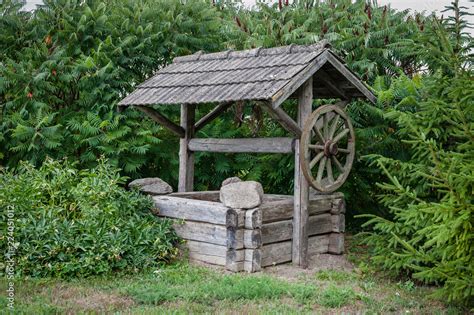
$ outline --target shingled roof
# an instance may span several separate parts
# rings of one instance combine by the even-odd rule
[[[266,49],[259,48],[241,51],[228,51],[206,54],[199,52],[192,55],[174,58],[173,63],[158,71],[154,76],[138,86],[136,90],[122,100],[119,106],[136,105],[173,104],[193,104],[217,102],[219,103],[243,100],[254,100],[269,101],[273,103],[280,102],[289,97],[299,87],[294,83],[308,78],[319,70],[326,76],[319,82],[316,77],[314,83],[315,97],[339,97],[343,96],[347,98],[364,96],[372,100],[376,99],[353,73],[348,70],[337,56],[329,50],[329,45],[325,42],[320,42],[312,45],[304,46],[293,45]],[[342,83],[339,88],[327,83],[326,80]]]

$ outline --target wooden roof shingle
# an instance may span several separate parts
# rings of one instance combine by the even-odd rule
[[[304,75],[311,76],[328,62],[328,54],[333,55],[333,60],[340,61],[329,49],[327,42],[323,41],[312,45],[293,45],[266,49],[260,48],[241,51],[228,51],[206,54],[200,52],[190,55],[175,58],[171,64],[161,69],[152,77],[138,86],[136,90],[119,102],[119,106],[135,105],[172,104],[193,104],[217,102],[218,103],[245,100],[261,100],[281,103],[282,100],[277,100],[279,95],[289,96],[296,87],[291,83]],[[355,85],[348,84],[346,92],[351,96],[365,96],[370,99],[369,91],[360,91],[361,87],[366,87],[361,83],[358,89]],[[314,69],[314,73],[308,70]]]

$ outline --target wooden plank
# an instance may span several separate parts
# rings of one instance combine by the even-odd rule
[[[262,222],[263,224],[271,222],[280,221],[287,219],[291,219],[293,217],[293,213],[294,207],[293,198],[289,199],[285,199],[277,201],[270,202],[262,204],[259,208],[261,210]]]
[[[198,192],[178,192],[169,194],[169,196],[185,198],[191,199],[208,201],[213,202],[220,202],[219,197],[219,191],[200,191]]]
[[[245,230],[241,230],[239,231],[243,231],[244,234],[243,239],[244,247],[248,249],[255,249],[261,247],[262,243],[261,229],[250,230],[246,229]]]
[[[207,255],[196,252],[189,252],[189,256],[190,260],[193,260],[203,262],[210,264],[224,266],[226,265],[226,258],[224,257],[215,256],[211,255]]]
[[[262,246],[262,261],[261,263],[262,267],[288,262],[292,260],[292,241],[284,241],[284,242],[268,244]],[[318,236],[313,236],[308,238],[308,254],[311,255],[325,253],[328,251],[329,235],[322,235]]]
[[[340,61],[331,53],[327,53],[327,61],[345,77],[349,81],[363,94],[364,94],[367,99],[373,103],[376,103],[377,99],[375,95],[371,92],[357,76],[353,73]]]
[[[332,202],[331,210],[331,214],[341,214],[345,213],[345,202],[343,198],[339,199],[333,199]]]
[[[279,122],[282,127],[286,130],[296,136],[296,138],[300,138],[302,133],[301,127],[282,109],[278,107],[276,108],[272,108],[271,104],[264,102],[260,102],[262,108],[274,119]]]
[[[180,139],[179,162],[179,175],[178,192],[193,191],[194,167],[194,153],[188,149],[188,144],[189,140],[193,137],[194,133],[195,105],[189,104],[181,104],[181,126],[185,131],[185,135]]]
[[[328,253],[335,254],[343,254],[344,250],[344,234],[342,233],[331,233],[329,236]]]
[[[152,198],[158,211],[157,215],[167,217],[179,219],[203,222],[221,225],[228,227],[237,227],[238,223],[238,219],[236,211],[230,208],[224,206],[220,203],[200,200],[189,199],[167,195],[165,196],[153,196]]]
[[[283,263],[288,262],[292,260],[292,241],[285,241],[287,242],[275,243],[262,246],[262,258],[261,263],[262,267],[274,265]]]
[[[245,211],[245,220],[244,227],[247,229],[258,229],[262,227],[262,217],[261,215],[262,211],[258,208],[257,208]]]
[[[308,223],[308,234],[309,236],[325,234],[336,232],[344,232],[344,215],[332,215],[329,213],[325,213],[312,216],[309,216]],[[266,244],[284,241],[292,239],[292,219],[288,220],[280,221],[269,223],[264,223],[261,230],[262,244]]]
[[[308,214],[309,192],[309,185],[302,172],[301,161],[309,156],[300,156],[300,139],[296,140],[295,153],[294,201],[293,226],[292,251],[292,260],[293,264],[306,268],[308,261],[307,257],[308,253]],[[306,82],[303,83],[298,91],[298,125],[302,128],[306,118],[310,116],[312,109],[312,103],[313,99],[312,90],[312,77],[309,77]]]
[[[292,153],[294,146],[294,139],[281,137],[282,138],[248,138],[230,139],[208,138],[204,139],[200,138],[194,138],[189,141],[188,147],[189,151],[206,152],[241,153]]]
[[[189,251],[190,252],[194,252],[206,255],[208,255],[226,258],[227,257],[227,253],[229,250],[226,246],[218,245],[204,242],[190,240],[186,241],[185,246]]]
[[[164,116],[154,109],[150,107],[142,106],[133,106],[136,108],[147,115],[148,116],[153,120],[169,130],[179,137],[184,137],[185,135],[185,129],[180,126],[179,126]]]
[[[200,119],[199,120],[195,125],[194,127],[195,133],[199,131],[201,129],[206,125],[216,118],[223,112],[233,105],[232,101],[229,103],[222,103],[218,105],[207,114]]]
[[[305,83],[327,62],[328,51],[325,50],[315,58],[306,68],[301,71],[287,84],[275,94],[272,98],[272,107],[277,108],[291,95],[295,92]],[[312,85],[310,88],[312,93]]]
[[[245,253],[245,249],[241,249],[237,250],[233,249],[229,249],[227,252],[226,257],[226,269],[230,271],[236,272],[243,271],[244,269]]]
[[[277,195],[274,196],[281,196],[281,198],[274,201],[264,201],[264,203],[257,208],[260,209],[262,218],[262,224],[289,219],[293,217],[293,196]],[[336,194],[324,195],[317,195],[310,197],[308,209],[308,215],[311,216],[317,214],[331,211],[333,206],[333,200],[341,200],[342,193],[334,193]],[[264,195],[268,198],[271,195]]]
[[[236,262],[230,263],[226,263],[226,270],[233,272],[239,272],[244,271],[244,265],[245,261],[238,261]]]
[[[245,256],[244,269],[245,271],[250,273],[260,271],[261,269],[262,253],[261,249],[245,249]]]
[[[261,230],[262,232],[262,243],[263,245],[271,243],[279,242],[287,240],[291,240],[292,236],[292,230],[293,223],[291,219],[290,220],[280,221],[264,224],[263,225]]]
[[[322,199],[310,199],[309,204],[308,211],[310,216],[313,215],[328,212],[330,212],[333,206],[333,200],[329,198],[324,199],[320,198]]]
[[[345,216],[344,214],[341,214],[337,215],[333,215],[331,216],[332,228],[332,232],[341,232],[341,233],[345,232]]]
[[[321,235],[309,237],[308,244],[308,252],[309,256],[317,254],[327,253],[328,249],[329,240],[329,236],[330,235],[326,234],[325,235]]]
[[[173,226],[178,236],[186,240],[191,240],[209,243],[223,246],[227,246],[227,248],[239,249],[243,248],[243,230],[236,230],[231,228],[227,228],[224,226],[200,222],[189,221],[185,221],[182,223],[177,221]]]

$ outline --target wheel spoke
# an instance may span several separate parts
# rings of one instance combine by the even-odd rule
[[[309,165],[311,170],[319,161],[319,159],[320,161],[324,154],[324,152],[319,152],[321,153],[317,154],[313,160],[312,159]]]
[[[334,178],[333,175],[331,159],[327,159],[326,165],[326,169],[328,177],[329,184],[332,184],[334,182]]]
[[[316,181],[320,183],[322,178],[326,162],[327,159],[326,156],[324,156],[319,165],[319,167],[317,175]]]
[[[345,129],[336,136],[332,141],[332,142],[336,143],[340,140],[346,135],[348,134],[350,130],[347,128]]]
[[[351,152],[349,149],[338,148],[338,152],[340,152],[348,154]]]
[[[340,172],[343,173],[345,169],[344,168],[339,161],[335,156],[332,156],[332,160],[336,165]]]
[[[325,139],[321,133],[321,131],[315,126],[314,125],[313,130],[316,134],[316,135],[320,140],[323,144],[325,141]]]
[[[325,139],[329,139],[329,133],[328,129],[329,127],[329,123],[327,115],[327,113],[325,114],[323,114],[323,130]]]
[[[329,132],[328,139],[332,139],[337,129],[339,123],[340,117],[341,116],[337,115],[336,116],[333,121],[333,124],[332,124]]]
[[[322,145],[314,144],[316,145],[311,144],[307,146],[311,149],[324,150],[324,146]]]

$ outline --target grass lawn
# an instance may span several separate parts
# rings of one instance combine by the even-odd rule
[[[363,247],[353,245],[347,255],[357,267],[349,271],[344,271],[331,269],[301,272],[289,278],[270,271],[254,274],[232,274],[219,269],[193,265],[182,262],[155,270],[143,271],[135,275],[118,275],[114,277],[85,279],[68,281],[53,279],[24,279],[15,281],[15,310],[19,313],[35,314],[76,313],[110,313],[143,314],[171,313],[176,314],[199,313],[267,314],[338,313],[381,313],[453,314],[462,313],[460,309],[442,303],[429,297],[432,288],[416,285],[410,281],[397,280],[375,271],[368,267]],[[1,279],[0,305],[6,305],[6,280]]]

